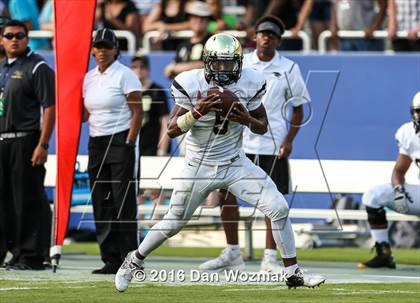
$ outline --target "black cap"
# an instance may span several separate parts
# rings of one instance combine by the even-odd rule
[[[105,28],[104,28],[97,31],[92,43],[93,47],[95,47],[99,45],[100,44],[104,44],[112,48],[118,48],[118,41],[113,31],[109,29]]]
[[[285,31],[285,27],[282,21],[278,18],[277,17],[268,15],[263,17],[257,21],[256,25],[255,30],[256,33],[265,31],[269,31],[272,32],[280,38],[284,32]]]

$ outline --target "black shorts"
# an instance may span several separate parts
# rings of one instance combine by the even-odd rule
[[[290,194],[290,184],[289,163],[287,158],[283,159],[278,159],[277,156],[269,155],[262,155],[246,154],[247,157],[254,163],[263,169],[272,179],[276,185],[278,190],[283,194]]]

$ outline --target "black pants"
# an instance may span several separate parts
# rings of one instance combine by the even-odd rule
[[[38,143],[39,137],[39,133],[34,133],[23,137],[12,139],[6,139],[0,140],[0,258],[9,250],[13,255],[13,262],[23,263],[32,266],[36,266],[41,265],[49,246],[51,211],[45,198],[44,185],[45,170],[44,166],[32,166],[31,160],[33,152]]]
[[[100,247],[101,257],[104,263],[111,263],[119,266],[122,262],[128,252],[137,248],[137,207],[136,203],[135,154],[135,148],[126,146],[125,142],[128,132],[126,131],[112,136],[90,137],[89,142],[89,160],[88,167],[96,229],[97,239]]]
[[[273,155],[265,155],[245,154],[249,159],[264,170],[271,178],[276,185],[278,190],[283,194],[290,194],[290,176],[289,163],[287,158],[279,159]]]
[[[420,39],[418,39],[414,41],[409,40],[409,39],[398,38],[393,40],[392,39],[392,43],[394,51],[401,52],[407,51],[412,52],[416,52],[420,51]]]

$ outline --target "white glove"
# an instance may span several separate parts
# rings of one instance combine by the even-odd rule
[[[403,185],[397,185],[394,189],[394,203],[395,211],[405,214],[409,211],[408,203],[413,203],[413,201],[409,194],[406,191]]]

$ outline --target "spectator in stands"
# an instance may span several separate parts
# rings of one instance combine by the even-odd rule
[[[188,6],[189,22],[189,27],[193,32],[193,36],[189,39],[180,44],[177,50],[175,60],[166,67],[164,73],[167,78],[172,79],[181,72],[197,68],[202,68],[203,66],[202,55],[205,43],[211,35],[209,33],[207,29],[209,19],[211,15],[208,6],[205,2],[195,1]]]
[[[137,9],[133,3],[129,0],[106,0],[101,3],[98,3],[97,8],[96,16],[97,22],[97,28],[107,28],[115,30],[122,30],[129,31],[134,34],[137,39],[139,36],[140,24],[140,20],[139,15]],[[126,39],[119,39],[119,50],[127,50],[128,48]]]
[[[237,30],[245,30],[250,27],[253,22],[254,22],[253,17],[254,8],[253,1],[251,0],[237,0],[237,6],[242,7],[246,10],[245,11],[243,17],[238,20]]]
[[[159,31],[159,37],[154,42],[162,41],[162,50],[176,50],[179,43],[170,38],[170,33],[175,31],[188,30],[190,29],[190,23],[186,12],[187,0],[162,0],[161,4],[156,4],[143,23],[143,32],[154,31]]]
[[[262,16],[269,15],[273,15],[277,17],[283,21],[287,31],[295,27],[297,23],[299,10],[302,4],[301,1],[291,0],[250,0],[253,4],[253,14],[252,23],[251,27],[247,29],[248,37],[251,38],[255,35],[253,23]],[[281,50],[302,50],[302,41],[299,39],[284,39],[278,48]]]
[[[47,30],[52,31],[54,30],[53,7],[53,0],[45,0],[45,2],[41,10],[40,17],[39,16],[40,29],[43,30]]]
[[[420,51],[420,39],[418,35],[420,32],[420,4],[418,0],[388,0],[388,12],[389,16],[388,27],[388,34],[392,41],[393,49],[396,51]],[[397,38],[397,31],[408,31],[408,38]]]
[[[223,6],[221,0],[207,0],[208,7],[211,14],[211,19],[208,25],[208,32],[213,33],[224,30],[235,30],[238,24],[236,18],[232,15],[223,12]]]
[[[141,83],[137,77],[132,71],[117,60],[119,52],[117,39],[113,31],[107,28],[98,30],[92,43],[92,53],[98,66],[90,71],[85,75],[83,86],[84,110],[83,120],[89,122],[89,161],[88,166],[89,180],[92,187],[92,199],[94,215],[96,222],[96,232],[102,259],[105,264],[102,268],[93,271],[94,274],[115,274],[128,252],[136,248],[137,244],[137,234],[136,177],[138,172],[137,153],[136,144],[143,114],[141,103]]]
[[[344,30],[355,31],[357,30],[364,31],[366,37],[362,38],[339,38],[340,48],[343,51],[384,51],[384,39],[373,39],[373,32],[381,28],[386,12],[386,0],[377,0],[379,8],[378,12],[375,11],[375,2],[371,0],[359,0],[355,1],[347,0],[335,0],[332,6],[331,25],[332,39],[337,39],[337,30]]]
[[[19,20],[25,23],[26,27],[30,30],[38,30],[40,29],[38,20],[39,16],[39,10],[37,4],[35,0],[10,0],[8,6],[10,17],[13,19]],[[29,39],[29,47],[33,50],[48,49],[49,45],[48,39],[38,38],[34,39]]]
[[[297,23],[291,30],[293,36],[297,38],[299,31],[303,30],[307,19],[309,17],[312,39],[311,37],[312,45],[312,49],[318,49],[318,40],[320,33],[324,31],[329,29],[330,25],[331,15],[331,0],[305,0],[301,9],[299,13]]]
[[[132,1],[135,5],[138,11],[140,19],[140,25],[139,32],[141,36],[144,31],[143,30],[143,24],[145,20],[152,10],[155,5],[160,3],[162,1],[158,0],[132,0]]]
[[[136,56],[132,58],[131,67],[133,71],[139,79],[143,87],[142,96],[142,103],[144,114],[143,122],[141,127],[140,134],[141,141],[140,148],[141,155],[150,156],[164,156],[168,154],[169,138],[166,133],[168,120],[168,113],[167,96],[164,88],[150,79],[150,65],[149,58],[145,56]]]
[[[1,79],[0,86],[0,209],[3,232],[6,228],[6,242],[7,248],[13,255],[12,259],[7,262],[8,267],[19,270],[35,269],[40,270],[45,268],[43,264],[47,242],[50,233],[46,228],[45,222],[51,217],[51,210],[45,200],[44,184],[45,170],[44,166],[48,155],[49,142],[54,125],[55,117],[55,103],[54,72],[46,63],[43,58],[33,52],[28,46],[28,29],[23,21],[11,20],[4,25],[1,31],[1,43],[5,48],[6,58],[0,64]],[[0,242],[0,252],[4,252],[4,238]]]
[[[0,1],[0,15],[3,17],[8,17],[9,15],[8,11],[7,6],[5,3],[5,1],[1,0]]]

